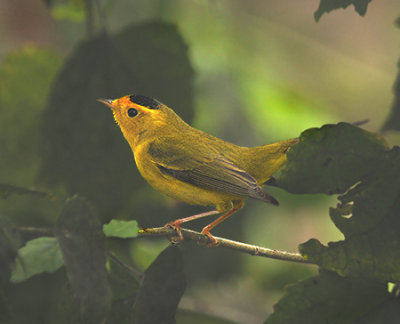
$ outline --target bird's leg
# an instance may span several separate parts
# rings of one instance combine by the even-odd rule
[[[206,235],[209,239],[211,241],[209,245],[210,246],[214,246],[218,244],[216,239],[211,235],[210,230],[227,218],[239,210],[244,206],[244,202],[242,201],[232,201],[233,205],[231,209],[211,223],[203,228],[201,232],[201,233]]]
[[[179,241],[181,241],[183,240],[183,236],[180,228],[181,224],[187,222],[197,219],[213,215],[220,213],[218,210],[212,210],[210,211],[194,215],[184,218],[178,219],[174,221],[168,223],[163,226],[167,227],[171,227],[175,229],[179,237]]]

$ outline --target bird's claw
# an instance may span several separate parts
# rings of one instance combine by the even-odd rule
[[[170,242],[171,241],[173,243],[178,243],[182,241],[183,241],[184,238],[182,232],[180,228],[181,223],[175,222],[170,222],[166,224],[165,223],[164,227],[174,229],[178,235],[178,237],[171,238]]]
[[[203,229],[201,232],[201,234],[203,234],[207,236],[209,242],[207,244],[208,247],[214,247],[218,245],[218,241],[216,240],[214,236],[212,236],[210,232],[206,229]]]

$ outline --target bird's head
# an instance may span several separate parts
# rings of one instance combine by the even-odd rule
[[[123,134],[131,146],[135,146],[139,141],[147,136],[152,136],[164,134],[169,126],[173,126],[179,118],[170,108],[155,99],[140,95],[129,95],[116,99],[98,99],[98,101],[110,107],[113,113],[115,120],[120,127]]]

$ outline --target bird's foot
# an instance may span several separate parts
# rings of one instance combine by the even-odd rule
[[[182,233],[181,230],[180,225],[181,227],[182,222],[177,221],[173,221],[164,225],[164,227],[171,228],[175,230],[178,236],[179,237],[175,237],[172,242],[174,243],[178,243],[182,241],[183,241],[184,238]]]
[[[216,240],[214,236],[212,236],[208,228],[206,226],[201,232],[201,234],[203,234],[207,236],[209,241],[207,245],[209,247],[213,247],[218,245],[218,241]]]

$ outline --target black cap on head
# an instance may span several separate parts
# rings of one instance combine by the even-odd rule
[[[142,95],[131,95],[130,97],[130,101],[133,103],[146,107],[147,107],[150,109],[159,109],[159,107],[160,103],[155,99],[150,98]]]

